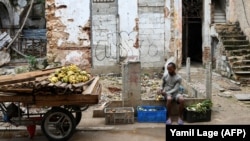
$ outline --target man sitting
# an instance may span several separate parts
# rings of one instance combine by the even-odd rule
[[[165,98],[166,100],[166,105],[168,114],[168,118],[166,122],[167,125],[171,125],[172,124],[171,117],[171,105],[173,101],[177,102],[178,105],[179,103],[179,111],[178,124],[181,125],[183,124],[182,115],[183,115],[184,101],[183,95],[179,93],[179,88],[181,84],[182,80],[181,76],[177,74],[176,73],[176,67],[175,63],[171,62],[167,64],[167,73],[164,73],[164,74],[162,78],[162,86],[160,92]]]

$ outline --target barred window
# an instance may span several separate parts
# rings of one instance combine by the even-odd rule
[[[114,2],[116,0],[93,0],[93,3],[107,3]]]

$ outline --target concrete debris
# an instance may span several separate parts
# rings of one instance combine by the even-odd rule
[[[231,98],[232,96],[231,92],[225,91],[227,92],[219,93],[218,92],[218,96],[224,97],[227,98]]]

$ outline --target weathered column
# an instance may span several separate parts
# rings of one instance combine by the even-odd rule
[[[202,30],[202,42],[203,58],[203,63],[204,65],[209,62],[211,61],[211,37],[210,33],[211,19],[211,0],[204,0],[203,3],[203,13]]]
[[[205,79],[206,83],[206,97],[207,99],[211,99],[212,97],[212,67],[211,62],[208,62],[206,65],[206,81]]]
[[[141,73],[141,63],[139,62],[129,62],[124,64],[123,63],[122,70],[122,92],[123,102],[123,106],[127,106],[136,108],[139,104],[141,99],[141,77],[140,79]]]
[[[191,81],[190,76],[190,57],[188,57],[186,61],[186,68],[187,78],[187,82],[190,82]]]

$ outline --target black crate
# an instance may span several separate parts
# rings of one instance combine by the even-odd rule
[[[209,109],[205,112],[201,112],[189,111],[186,109],[184,109],[183,118],[184,120],[190,123],[195,122],[206,122],[211,120],[211,109]]]

